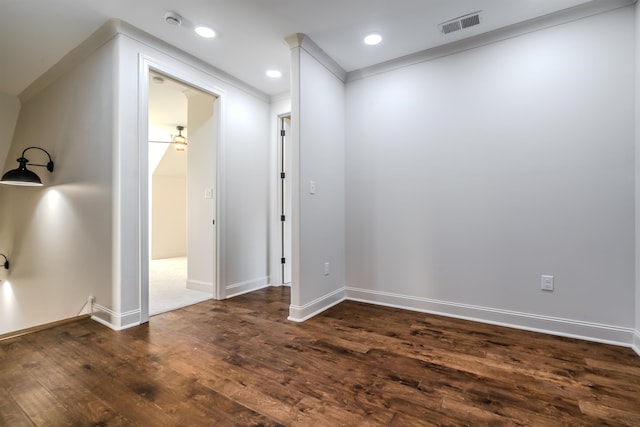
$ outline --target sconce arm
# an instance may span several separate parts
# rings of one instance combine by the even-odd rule
[[[33,146],[32,147],[28,147],[23,150],[21,158],[17,160],[19,161],[19,162],[24,159],[26,164],[34,166],[45,167],[49,172],[53,172],[54,168],[54,164],[50,155],[47,151],[39,147]],[[46,165],[30,163],[26,163],[28,161],[25,157],[25,153],[31,149],[37,149],[47,154],[49,160],[47,164]]]
[[[7,257],[3,254],[0,253],[0,256],[4,257],[5,261],[3,265],[5,269],[9,270],[9,261]]]

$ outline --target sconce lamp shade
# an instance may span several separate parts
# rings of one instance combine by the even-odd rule
[[[18,161],[20,165],[18,169],[11,170],[5,173],[2,178],[2,183],[11,185],[30,186],[41,186],[43,185],[41,180],[37,174],[27,169],[26,166],[28,160],[24,158],[20,158]]]
[[[48,152],[38,147],[28,147],[23,152],[21,157],[17,159],[19,166],[17,169],[11,170],[5,173],[0,181],[0,183],[4,184],[22,186],[43,186],[42,182],[38,175],[25,167],[28,165],[44,167],[50,172],[54,171],[54,165]],[[37,149],[46,153],[49,158],[49,162],[45,165],[27,163],[30,161],[24,157],[26,151],[31,149]]]
[[[178,135],[174,136],[173,141],[176,151],[177,151],[181,152],[186,150],[187,144],[186,138],[181,134],[182,130],[184,130],[184,126],[176,126],[177,130],[180,131]]]

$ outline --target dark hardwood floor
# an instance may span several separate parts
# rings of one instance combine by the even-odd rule
[[[430,425],[640,426],[640,357],[628,349],[346,301],[301,325],[287,321],[289,289],[271,288],[226,301],[210,301],[153,317],[149,324],[116,333],[89,319],[0,342],[0,425],[5,426],[209,426],[272,426],[362,426],[367,425],[412,426]]]

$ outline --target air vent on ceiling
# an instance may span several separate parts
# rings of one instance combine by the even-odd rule
[[[445,35],[454,32],[462,30],[470,27],[475,26],[480,24],[480,15],[481,11],[477,11],[445,22],[440,24],[439,25],[441,33]]]

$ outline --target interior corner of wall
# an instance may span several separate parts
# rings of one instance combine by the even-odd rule
[[[632,348],[640,357],[640,330],[636,329],[634,332],[633,339]]]

